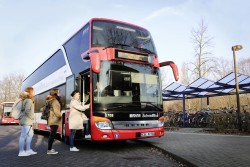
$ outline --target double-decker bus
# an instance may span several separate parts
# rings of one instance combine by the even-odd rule
[[[62,112],[62,135],[65,140],[69,137],[70,133],[68,120],[69,114],[69,106],[71,99],[70,93],[76,89],[81,92],[81,102],[85,103],[89,98],[90,108],[84,112],[89,118],[89,123],[91,135],[91,140],[97,141],[114,140],[121,140],[154,137],[159,137],[164,135],[164,123],[161,80],[160,67],[170,65],[173,71],[176,80],[178,80],[178,71],[174,62],[170,61],[159,63],[157,54],[154,43],[149,31],[142,27],[128,23],[109,19],[99,18],[93,18],[70,38],[41,65],[23,81],[22,90],[31,85],[35,91],[35,122],[33,127],[38,130],[49,130],[45,120],[40,119],[41,113],[39,109],[44,105],[46,97],[52,88],[59,88],[60,94],[63,105]]]
[[[0,114],[0,124],[19,124],[19,120],[16,120],[10,116],[10,114],[12,107],[14,103],[15,102],[3,102],[1,103]]]

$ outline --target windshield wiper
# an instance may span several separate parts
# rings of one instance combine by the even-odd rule
[[[113,44],[103,48],[103,50],[104,50],[108,48],[113,48],[117,46],[121,46],[132,47],[129,45],[117,43],[115,43]]]
[[[119,106],[115,106],[107,108],[108,107],[103,107],[104,112],[105,111],[115,109],[124,107],[124,105],[117,105]]]
[[[151,102],[141,101],[134,101],[132,102],[141,103],[146,103],[146,106],[149,104],[155,108],[161,111],[162,109],[156,105]]]

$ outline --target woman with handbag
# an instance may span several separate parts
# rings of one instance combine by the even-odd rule
[[[80,95],[79,91],[75,90],[71,93],[72,99],[70,103],[70,107],[69,122],[69,128],[71,133],[70,136],[69,141],[70,139],[70,151],[79,151],[79,149],[78,149],[74,146],[74,142],[75,134],[77,130],[82,130],[83,128],[83,116],[86,116],[81,112],[84,111],[89,108],[89,104],[87,105],[82,106],[79,99],[80,99]]]
[[[53,143],[56,135],[57,130],[59,125],[61,125],[61,106],[59,102],[56,97],[57,97],[57,92],[53,90],[51,90],[50,93],[46,99],[46,102],[48,102],[50,107],[50,110],[48,120],[48,126],[50,126],[50,133],[48,141],[48,147],[47,154],[58,154],[58,152],[53,149],[52,148]]]
[[[30,148],[32,139],[34,134],[34,132],[32,126],[34,119],[34,89],[31,87],[27,87],[24,93],[20,94],[19,98],[22,99],[21,105],[22,105],[21,113],[21,117],[19,120],[19,124],[22,126],[21,133],[19,141],[19,152],[18,156],[28,156],[33,155],[38,153],[34,151]],[[26,141],[26,152],[24,149],[24,145]]]

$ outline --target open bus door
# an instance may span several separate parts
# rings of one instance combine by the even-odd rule
[[[70,107],[71,95],[72,91],[77,90],[80,92],[80,101],[84,104],[88,103],[89,94],[90,90],[90,74],[88,69],[88,72],[82,73],[80,73],[78,77],[75,77],[75,75],[72,75],[66,78],[66,108],[65,112],[62,117],[63,118],[62,125],[62,137],[64,142],[68,143],[70,134],[68,118],[69,118],[69,111]],[[82,137],[82,133],[81,131],[77,131],[75,138],[78,139]],[[90,117],[90,111],[89,109],[84,112],[87,116],[89,119]]]
[[[78,84],[79,88],[78,89],[80,93],[80,100],[82,103],[82,105],[85,105],[90,104],[90,74],[89,70],[84,71],[86,72],[81,73],[79,78],[78,79]],[[90,133],[90,118],[91,120],[90,108],[86,110],[85,109],[84,113],[89,119],[88,121],[84,122],[84,135],[82,134],[79,135],[83,136],[91,134]]]
[[[65,94],[66,100],[66,107],[64,112],[63,110],[62,119],[62,140],[66,143],[70,142],[69,141],[69,137],[70,133],[68,121],[69,115],[70,104],[71,98],[71,94],[76,88],[76,81],[74,73],[73,75],[66,77],[66,90]]]

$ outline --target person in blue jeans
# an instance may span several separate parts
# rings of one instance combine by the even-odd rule
[[[70,103],[70,107],[69,122],[70,135],[69,139],[70,145],[70,151],[79,151],[79,149],[78,149],[74,146],[74,142],[75,134],[77,130],[83,130],[83,123],[82,112],[89,108],[89,105],[86,105],[82,106],[80,100],[80,95],[79,91],[75,90],[71,93],[72,99]]]
[[[31,148],[31,143],[33,136],[34,132],[33,131],[32,125],[34,121],[34,89],[31,87],[27,87],[24,93],[20,94],[20,98],[22,99],[21,105],[22,109],[21,108],[22,114],[22,116],[20,120],[19,118],[19,123],[21,126],[21,133],[19,141],[19,152],[18,156],[28,156],[37,154],[37,152],[33,151]],[[26,151],[24,146],[26,143]]]
[[[87,139],[91,138],[89,126],[90,122],[88,119],[86,122],[85,120],[83,125],[85,130],[85,139]]]
[[[90,123],[90,120],[86,120],[88,121],[84,121],[83,124],[85,131],[84,130],[85,134],[84,132],[85,136],[85,139],[87,139],[91,138],[90,131],[90,125],[89,127]],[[90,103],[89,91],[88,90],[84,98],[86,102],[85,101],[85,105],[89,105]]]

